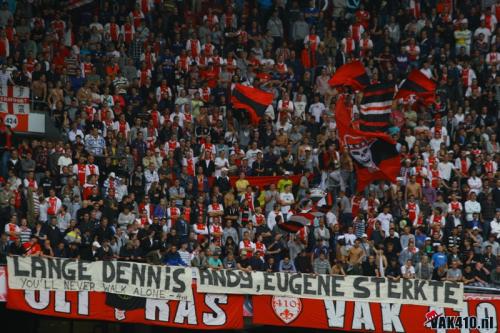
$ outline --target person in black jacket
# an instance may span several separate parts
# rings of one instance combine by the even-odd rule
[[[47,237],[50,242],[52,247],[56,247],[58,243],[62,241],[64,237],[63,233],[62,233],[57,224],[57,220],[55,217],[51,218],[50,223],[47,229],[46,228]]]
[[[11,255],[18,255],[20,256],[24,254],[25,252],[25,250],[23,246],[22,245],[20,238],[16,238],[13,243],[11,243],[8,250],[8,254]]]
[[[93,238],[98,240],[97,241],[101,243],[106,239],[108,239],[108,240],[112,238],[114,234],[113,230],[109,225],[108,218],[104,217],[103,217],[100,222],[96,229],[94,229],[94,234]]]
[[[204,152],[204,158],[199,160],[196,165],[197,169],[201,168],[204,176],[208,177],[212,176],[215,171],[215,164],[213,160],[211,158],[211,152],[207,150],[207,151]]]
[[[297,271],[303,273],[312,273],[313,269],[311,263],[311,259],[310,257],[306,252],[304,248],[300,253],[295,259],[294,263]]]
[[[375,257],[372,255],[370,255],[367,260],[362,263],[362,267],[363,275],[366,276],[377,276],[377,266],[375,262]]]
[[[219,188],[222,193],[227,193],[231,187],[230,180],[227,174],[228,169],[226,168],[222,168],[221,170],[221,174],[218,178],[217,176],[215,183]]]

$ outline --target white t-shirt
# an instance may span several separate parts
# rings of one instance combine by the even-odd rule
[[[281,194],[280,192],[280,200],[289,202],[294,201],[294,197],[293,193],[289,192],[291,193],[282,192]],[[289,211],[291,207],[292,206],[288,205],[282,204],[281,208],[281,212],[284,214],[288,214]]]
[[[412,266],[408,267],[405,265],[404,264],[401,268],[401,271],[402,275],[411,274],[415,274],[415,268]]]
[[[479,202],[469,200],[465,202],[465,206],[466,220],[468,221],[472,221],[473,217],[473,213],[480,213],[481,211],[481,206]]]
[[[276,216],[281,216],[283,222],[283,215],[281,212],[277,213],[273,210],[268,214],[267,221],[267,226],[268,226],[270,230],[274,230],[273,229],[276,224]]]
[[[325,112],[326,108],[324,104],[320,102],[310,105],[309,112],[310,113],[314,116],[316,124],[317,123],[319,123],[324,112]]]
[[[454,169],[454,165],[450,162],[440,162],[438,165],[439,174],[441,178],[447,181],[449,181],[451,177],[452,170]]]
[[[389,213],[386,214],[382,212],[377,217],[377,221],[378,219],[381,223],[381,227],[384,231],[386,235],[389,235],[390,223],[393,219],[392,215]]]

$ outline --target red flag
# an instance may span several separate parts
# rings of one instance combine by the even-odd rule
[[[265,92],[259,89],[242,85],[237,83],[232,94],[231,101],[234,109],[242,109],[246,110],[249,114],[250,119],[253,124],[258,124],[261,118],[264,114],[267,108],[272,102],[274,97],[272,93]]]
[[[336,118],[341,146],[347,148],[356,168],[357,182],[357,192],[361,191],[372,182],[378,180],[388,180],[395,183],[396,178],[400,171],[400,155],[396,149],[396,143],[391,136],[385,133],[377,132],[365,132],[355,128],[351,124],[352,117],[345,103],[345,96],[341,95],[337,101],[336,108]]]
[[[356,90],[361,90],[369,85],[369,78],[366,72],[364,65],[359,61],[355,61],[350,63],[345,64],[338,69],[333,75],[329,82],[330,86],[348,86]]]
[[[393,84],[389,83],[381,83],[377,84],[371,85],[363,90],[363,96],[360,107],[360,117],[359,119],[360,129],[364,131],[377,132],[385,132],[390,126],[390,120],[392,112],[392,104],[395,88]]]
[[[425,105],[433,104],[435,100],[435,93],[437,84],[433,81],[425,76],[420,70],[414,69],[408,76],[406,80],[401,84],[399,90],[396,95],[394,99],[406,98],[412,95],[416,96],[423,101]]]

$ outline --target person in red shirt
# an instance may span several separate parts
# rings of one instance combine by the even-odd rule
[[[33,235],[29,241],[22,244],[23,248],[25,252],[24,256],[39,256],[41,253],[41,247],[37,236]]]
[[[215,67],[212,61],[210,61],[209,60],[207,69],[205,70],[201,73],[201,77],[208,83],[208,87],[212,89],[216,88],[217,87],[218,75],[218,71]]]

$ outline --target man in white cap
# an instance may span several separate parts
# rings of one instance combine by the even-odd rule
[[[94,241],[92,244],[91,254],[92,260],[98,260],[99,249],[102,247],[98,241]]]

